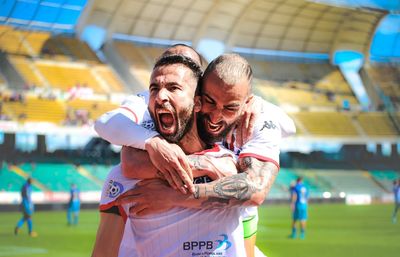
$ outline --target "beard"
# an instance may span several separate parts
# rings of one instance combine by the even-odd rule
[[[160,130],[161,124],[159,123],[159,119],[155,118],[153,113],[151,111],[150,114],[152,118],[155,123],[156,129],[168,142],[177,144],[178,143],[179,143],[186,133],[192,128],[194,120],[194,104],[192,104],[186,108],[181,110],[178,114],[175,108],[173,108],[169,103],[162,105],[162,108],[169,109],[173,114],[176,118],[176,129],[175,133],[171,134],[167,134],[160,132],[163,130]]]
[[[235,127],[239,120],[239,118],[230,124],[229,124],[222,120],[223,128],[217,135],[209,132],[206,127],[206,122],[210,120],[209,115],[200,112],[198,113],[197,114],[197,125],[199,136],[203,142],[207,144],[208,145],[212,145],[217,142],[222,141],[233,128]]]

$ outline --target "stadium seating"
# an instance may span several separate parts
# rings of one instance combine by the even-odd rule
[[[369,194],[374,197],[378,197],[382,195],[385,191],[376,184],[373,181],[370,177],[369,173],[367,172],[355,170],[350,171],[348,170],[314,170],[315,175],[327,181],[331,184],[333,188],[331,192],[335,195],[338,196],[341,191],[347,194]]]
[[[92,72],[94,73],[104,81],[108,87],[108,92],[113,93],[122,93],[126,92],[123,83],[116,75],[111,69],[111,68],[106,65],[97,65],[92,68]]]
[[[347,136],[355,136],[359,135],[353,123],[352,119],[351,114],[347,113],[335,112],[300,112],[296,113],[291,114],[303,124],[307,131],[313,135],[320,136],[324,135]]]
[[[80,174],[77,170],[74,165],[66,164],[39,163],[38,163],[36,163],[34,167],[30,164],[24,164],[20,166],[25,172],[30,173],[32,177],[40,182],[48,188],[55,192],[65,191],[69,191],[71,183],[75,183],[79,187],[81,191],[97,191],[101,190],[100,186],[99,186],[92,181],[85,177]]]
[[[11,62],[17,70],[21,75],[27,84],[26,85],[39,87],[44,86],[45,83],[42,78],[39,77],[38,71],[36,67],[32,61],[25,57],[19,56],[11,56],[10,54],[9,58]]]
[[[392,192],[393,186],[393,180],[399,179],[400,178],[400,174],[398,171],[390,170],[381,171],[377,170],[374,170],[370,171],[371,176],[381,184],[387,191],[388,192]]]
[[[367,112],[369,113],[361,113],[354,117],[358,120],[358,122],[362,128],[368,136],[394,136],[398,135],[396,129],[390,119],[387,113],[371,112]]]
[[[109,111],[118,107],[119,106],[106,101],[86,100],[74,99],[67,102],[66,101],[67,107],[68,109],[74,112],[80,110],[85,110],[89,112],[89,118],[93,120],[97,118],[101,115]]]
[[[26,181],[23,177],[19,176],[15,173],[12,171],[8,169],[7,165],[1,165],[3,166],[0,170],[0,191],[20,191],[22,186],[25,182]]]
[[[107,165],[82,165],[82,167],[83,167],[87,170],[94,176],[100,180],[103,181],[105,181],[107,176],[110,171],[112,167],[113,166]]]
[[[42,99],[35,97],[28,97],[21,101],[8,101],[3,103],[4,112],[14,120],[22,122],[27,121],[46,122],[50,122],[54,123],[59,124],[65,119],[65,109],[63,104],[61,100]]]
[[[375,86],[378,86],[383,92],[386,96],[391,97],[398,102],[400,102],[400,91],[399,86],[400,82],[399,69],[396,67],[388,65],[368,65],[365,67],[368,74],[372,80]]]
[[[92,89],[96,93],[105,93],[106,89],[103,88],[98,81],[91,72],[90,68],[84,64],[70,63],[59,63],[43,61],[36,61],[35,64],[37,68],[41,73],[54,88],[58,88],[64,91],[68,91],[73,87],[78,85],[88,87]]]

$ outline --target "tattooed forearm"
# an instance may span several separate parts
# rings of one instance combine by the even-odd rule
[[[259,205],[263,202],[273,183],[278,172],[278,168],[273,163],[267,162],[263,162],[251,157],[245,157],[240,160],[239,166],[241,170],[241,173],[227,177],[205,184],[196,185],[196,189],[194,197],[203,201],[202,206],[210,205],[210,208],[222,207],[240,205]],[[222,198],[228,201],[221,201]]]
[[[213,189],[216,194],[223,198],[234,198],[239,200],[244,199],[249,199],[253,190],[253,185],[250,184],[247,178],[247,174],[245,173],[241,173],[243,174],[239,174],[228,177],[224,180],[215,184]]]

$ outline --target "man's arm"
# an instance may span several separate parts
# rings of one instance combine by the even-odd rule
[[[272,185],[278,173],[278,167],[274,164],[270,162],[264,162],[252,157],[245,157],[240,159],[239,166],[241,173],[227,177],[225,177],[209,183],[195,185],[195,193],[191,195],[184,195],[176,193],[168,187],[154,180],[145,181],[138,183],[136,188],[127,192],[118,202],[118,204],[124,203],[135,202],[135,206],[131,208],[131,213],[138,215],[146,215],[150,213],[156,212],[160,209],[164,209],[168,206],[177,206],[189,208],[211,209],[212,208],[222,208],[245,205],[250,206],[258,206],[262,204]]]
[[[167,180],[170,185],[175,188],[175,181],[180,181],[178,177],[165,176],[157,170],[157,168],[153,165],[147,152],[145,151],[129,147],[123,147],[121,153],[121,167],[124,176],[131,179],[142,179],[159,178]],[[194,155],[188,155],[188,157],[194,177],[207,176],[214,180],[237,173],[236,166],[232,156],[225,156],[216,158],[204,155]]]
[[[124,228],[125,224],[121,216],[111,213],[100,212],[100,221],[98,229],[96,236],[96,241],[92,253],[92,257],[117,257],[118,255],[120,244],[123,236]]]

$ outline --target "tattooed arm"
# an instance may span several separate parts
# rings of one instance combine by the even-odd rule
[[[190,208],[223,208],[235,206],[258,206],[262,204],[272,185],[278,173],[278,167],[274,164],[270,162],[263,162],[251,157],[244,157],[239,160],[239,166],[241,173],[227,177],[225,177],[209,183],[195,185],[195,193],[191,195],[186,195],[180,194],[170,188],[165,184],[157,180],[151,180],[143,181],[137,184],[135,189],[129,191],[119,200],[119,204],[133,202],[137,204],[131,209],[131,213],[138,215],[145,215],[165,210],[166,206],[178,206]]]

